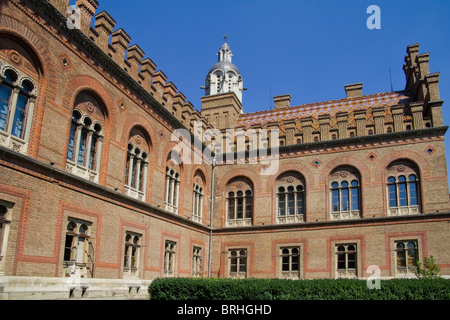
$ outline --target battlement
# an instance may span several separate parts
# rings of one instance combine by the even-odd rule
[[[186,98],[168,78],[162,70],[157,70],[157,64],[150,58],[145,56],[144,50],[137,44],[131,44],[131,36],[122,28],[116,28],[116,22],[112,16],[105,10],[95,14],[99,4],[97,0],[77,0],[74,5],[80,8],[80,30],[90,39],[118,65],[124,70],[162,105],[169,111],[189,129],[193,128],[193,121],[201,121],[206,129],[211,127],[206,118],[202,116]],[[69,0],[48,0],[52,5],[65,16],[69,16]],[[93,21],[93,27],[90,25]]]

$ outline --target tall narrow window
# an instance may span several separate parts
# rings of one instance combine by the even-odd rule
[[[14,82],[16,81],[17,76],[11,72],[6,71],[5,75],[5,79],[1,82],[0,87],[0,130],[6,131],[7,129],[8,118],[10,101],[12,95]]]
[[[166,169],[166,178],[165,201],[165,209],[169,211],[174,213],[178,213],[179,198],[180,188],[180,177],[179,173],[172,168],[168,167]]]
[[[88,277],[93,277],[94,258],[94,248],[90,240],[90,230],[91,226],[90,223],[75,219],[69,219],[67,226],[67,230],[65,239],[64,258],[64,271],[67,276],[75,276],[79,274]]]
[[[177,243],[172,241],[166,241],[165,244],[164,256],[163,267],[163,275],[167,277],[171,277],[175,276],[176,264],[176,247]]]
[[[331,220],[340,220],[361,218],[361,203],[360,176],[358,171],[351,167],[340,167],[331,172],[330,179],[330,198]]]
[[[130,232],[127,232],[125,236],[124,259],[123,271],[124,275],[131,277],[137,277],[139,274],[139,265],[141,242],[141,235]]]
[[[418,250],[417,241],[413,240],[409,240],[405,241],[400,241],[396,242],[396,250],[397,268],[397,272],[404,274],[411,273],[415,271],[417,267],[418,254]]]
[[[304,179],[298,172],[286,172],[279,176],[276,181],[277,192],[275,201],[276,201],[277,212],[276,215],[277,223],[290,223],[303,222],[305,210],[304,201]]]
[[[390,164],[387,169],[387,180],[386,184],[388,203],[388,215],[394,216],[399,215],[420,214],[420,195],[418,173],[419,172],[416,166],[412,163],[406,160],[399,160],[401,161],[396,161]]]
[[[203,189],[200,185],[194,184],[193,189],[193,220],[197,222],[201,223],[202,219],[203,207]]]
[[[300,251],[298,247],[286,247],[281,249],[281,277],[285,279],[300,279]]]
[[[397,193],[396,180],[394,177],[390,177],[388,180],[388,184],[389,202],[389,206],[392,207],[397,207]]]
[[[243,249],[239,249],[241,250],[230,250],[229,253],[229,267],[230,265],[229,271],[230,277],[235,278],[246,278],[247,274],[247,250]]]
[[[81,116],[80,112],[75,110],[72,115],[72,120],[70,129],[69,140],[68,150],[67,159],[73,161],[74,161],[75,153],[75,145],[76,133],[77,129]]]
[[[342,245],[336,245],[336,253],[337,273],[337,277],[352,278],[357,277],[357,269],[356,244],[344,244]]]
[[[195,277],[201,277],[202,273],[202,259],[203,261],[202,254],[202,248],[198,247],[193,247],[192,260],[192,276]]]
[[[150,141],[147,134],[139,128],[133,128],[131,131],[127,150],[125,172],[125,194],[145,202],[146,191],[148,182],[148,174],[149,162],[148,155],[150,151]]]

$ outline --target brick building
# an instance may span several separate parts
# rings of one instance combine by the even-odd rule
[[[361,83],[344,86],[347,96],[341,99],[290,107],[290,95],[276,96],[273,110],[245,114],[242,103],[243,77],[231,61],[231,48],[225,43],[219,50],[219,60],[207,74],[201,112],[195,108],[137,44],[131,45],[131,38],[105,10],[96,14],[97,0],[77,0],[80,18],[68,24],[68,0],[0,0],[0,295],[1,299],[104,298],[137,298],[146,296],[146,286],[156,277],[262,277],[300,279],[348,277],[368,278],[368,266],[377,265],[384,278],[414,276],[415,261],[433,255],[440,267],[442,275],[450,275],[449,200],[444,140],[447,128],[443,123],[438,85],[439,73],[429,73],[429,53],[419,53],[419,44],[408,46],[404,67],[406,84],[405,91],[363,95]],[[187,132],[182,141],[173,138],[175,132]],[[177,161],[177,155],[186,161]],[[200,157],[201,161],[188,161]]]

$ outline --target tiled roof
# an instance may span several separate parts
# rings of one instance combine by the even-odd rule
[[[402,104],[406,104],[411,98],[403,92],[386,92],[354,98],[347,99],[333,100],[283,108],[244,114],[240,116],[235,124],[235,127],[244,127],[248,128],[258,124],[264,126],[269,123],[276,122],[281,123],[280,130],[284,131],[283,121],[314,117],[313,130],[318,130],[319,125],[318,120],[318,116],[328,114],[330,117],[330,129],[334,128],[337,124],[336,118],[336,114],[340,112],[349,112],[348,123],[349,128],[354,124],[354,118],[353,111],[358,110],[367,110],[366,122],[373,122],[371,109]],[[392,117],[389,110],[386,110],[385,121],[388,122]],[[298,122],[297,128],[301,133],[301,126]]]

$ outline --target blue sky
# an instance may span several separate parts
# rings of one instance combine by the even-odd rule
[[[289,0],[266,1],[262,0],[135,0],[131,1],[115,0],[99,0],[100,5],[96,12],[107,10],[116,21],[116,28],[123,28],[132,37],[131,44],[137,43],[157,65],[197,109],[201,108],[200,98],[205,93],[200,89],[211,66],[217,62],[217,52],[223,41],[223,35],[228,34],[228,42],[234,54],[233,63],[240,69],[244,82],[243,107],[246,112],[268,110],[273,104],[271,96],[291,93],[291,105],[345,98],[345,84],[363,82],[363,94],[369,94],[390,91],[390,68],[394,90],[402,90],[405,86],[405,77],[402,69],[407,45],[420,43],[420,53],[430,52],[430,72],[440,72],[440,93],[443,100],[450,99],[450,18],[450,1],[442,0],[390,0],[386,1],[376,0],[309,1]],[[365,25],[370,15],[365,12],[372,3],[381,8],[381,29],[369,30]],[[443,112],[445,125],[450,125],[450,106],[444,103]],[[447,158],[450,158],[450,142],[446,142]]]

